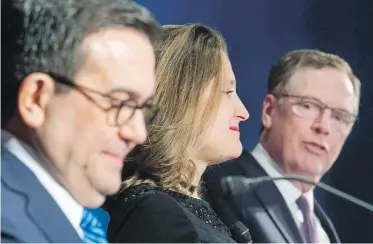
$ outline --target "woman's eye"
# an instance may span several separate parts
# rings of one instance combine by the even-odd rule
[[[230,90],[223,92],[228,95],[232,94],[234,91],[233,90]]]

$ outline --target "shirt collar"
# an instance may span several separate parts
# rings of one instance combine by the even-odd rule
[[[312,190],[310,191],[309,191],[303,194],[303,195],[307,200],[309,204],[311,212],[314,212],[314,195]]]
[[[271,157],[259,142],[252,152],[253,157],[255,158],[260,165],[270,177],[279,177],[283,176],[283,173],[279,166]],[[284,198],[285,202],[289,205],[290,204],[294,204],[298,198],[302,195],[301,191],[296,187],[290,181],[284,180],[275,180],[274,183]],[[313,192],[311,191],[307,193],[308,197],[313,199]]]

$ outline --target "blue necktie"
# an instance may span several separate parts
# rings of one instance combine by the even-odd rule
[[[106,238],[106,232],[102,222],[100,218],[100,213],[104,210],[100,209],[84,209],[83,216],[80,225],[84,233],[84,242],[89,243],[108,243],[107,239]]]

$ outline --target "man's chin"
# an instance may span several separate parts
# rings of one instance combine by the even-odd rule
[[[107,196],[116,195],[114,194],[118,193],[121,188],[121,182],[119,181],[118,183],[114,184],[112,184],[109,188],[108,186],[105,192],[104,190],[104,194]]]
[[[106,199],[106,196],[101,194],[95,194],[95,196],[93,196],[88,199],[84,201],[79,201],[81,205],[85,208],[96,208],[101,207],[104,203]]]
[[[93,208],[97,208],[102,206],[106,200],[107,197],[114,195],[120,190],[120,184],[119,187],[107,189],[100,194],[99,194],[94,198],[96,199],[92,199],[90,206],[86,206],[84,207]]]
[[[312,168],[314,169],[304,169],[295,171],[289,174],[293,174],[305,177],[317,183],[320,181],[321,177],[323,174],[324,173],[319,170],[320,169],[316,169]],[[313,186],[308,183],[302,182],[299,182],[303,185],[307,185],[311,187]],[[308,188],[310,187],[302,186],[302,188]]]

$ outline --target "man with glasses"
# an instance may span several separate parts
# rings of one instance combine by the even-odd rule
[[[314,199],[313,186],[301,182],[279,181],[264,183],[240,197],[225,199],[219,183],[223,177],[236,175],[251,178],[264,176],[279,177],[285,174],[295,174],[308,177],[317,182],[332,166],[336,160],[357,118],[360,98],[360,81],[353,73],[347,62],[335,55],[315,50],[298,50],[285,54],[270,70],[267,94],[263,102],[262,115],[262,127],[259,143],[251,153],[245,151],[238,159],[215,166],[210,167],[205,175],[207,199],[223,220],[232,219],[240,220],[249,228],[253,241],[258,243],[279,242],[299,243],[304,242],[319,243],[340,242],[336,232],[330,220],[320,206]]]
[[[106,196],[118,192],[121,182],[121,171],[126,155],[138,144],[143,143],[147,135],[146,125],[150,123],[157,109],[150,101],[155,85],[155,57],[152,43],[160,34],[159,25],[147,10],[128,0],[52,0],[48,1],[32,0],[15,0],[2,3],[2,105],[1,206],[2,242],[106,242],[105,233],[93,213],[104,201]]]

